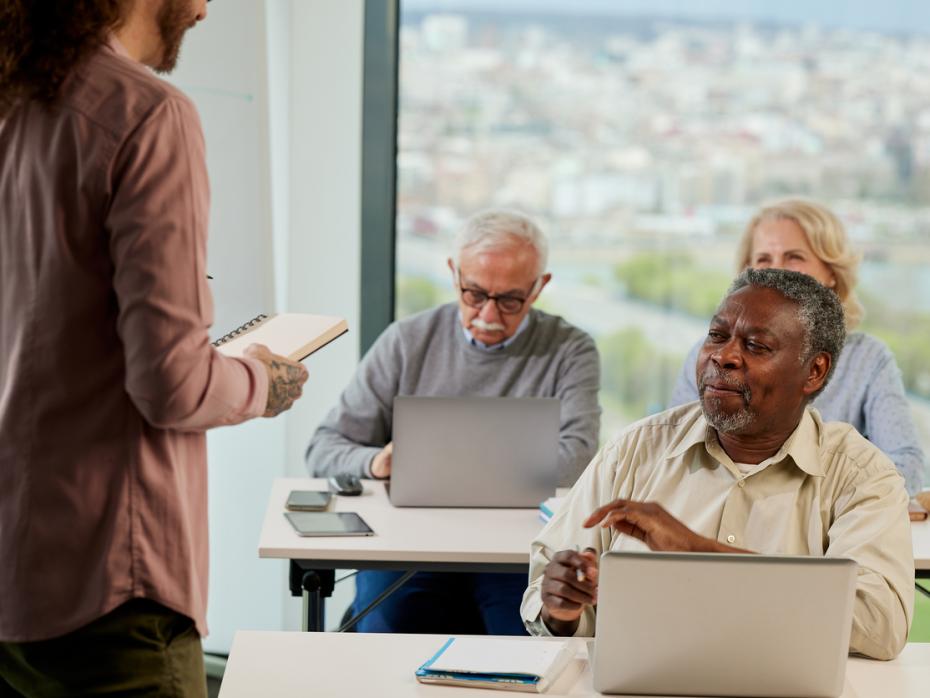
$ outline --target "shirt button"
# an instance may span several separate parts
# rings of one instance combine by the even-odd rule
[[[732,544],[734,543],[736,539],[735,535],[731,534],[729,535],[728,535],[726,539],[728,543]]]
[[[745,487],[745,480],[742,480],[742,479],[738,481],[738,487],[743,488]]]

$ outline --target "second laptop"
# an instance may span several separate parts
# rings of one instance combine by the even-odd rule
[[[532,508],[554,493],[557,477],[560,401],[555,398],[423,397],[398,397],[394,399],[393,451],[389,497],[394,506],[451,507],[487,507]]]

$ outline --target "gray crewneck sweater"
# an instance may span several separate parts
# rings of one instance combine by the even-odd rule
[[[562,487],[573,484],[597,450],[600,410],[597,398],[600,378],[599,358],[592,338],[559,317],[531,309],[528,326],[506,348],[490,351],[474,346],[464,337],[456,303],[449,303],[391,324],[366,354],[347,388],[314,434],[306,454],[307,467],[315,476],[327,476],[337,472],[350,472],[366,477],[371,460],[392,438],[392,409],[394,396],[478,396],[555,397],[561,400],[559,451],[559,480]]]

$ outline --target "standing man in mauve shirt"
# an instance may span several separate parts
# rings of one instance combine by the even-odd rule
[[[174,68],[184,32],[206,17],[206,0],[0,0],[0,696],[206,695],[200,638],[205,632],[208,551],[205,430],[283,412],[300,396],[306,369],[257,345],[246,359],[225,358],[210,345],[207,332],[213,313],[205,262],[209,194],[202,133],[196,111],[187,97],[150,73]]]

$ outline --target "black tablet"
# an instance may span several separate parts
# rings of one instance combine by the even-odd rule
[[[375,533],[358,514],[353,512],[284,512],[285,516],[298,534],[305,537],[354,536],[371,536]]]

